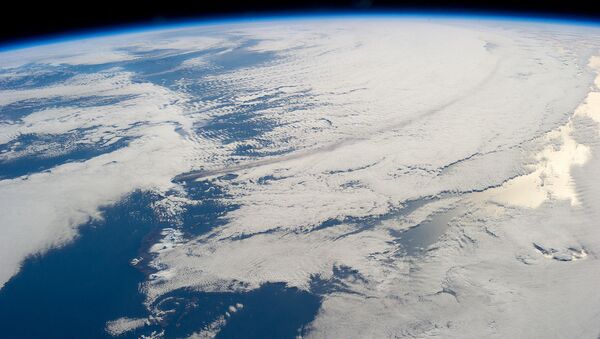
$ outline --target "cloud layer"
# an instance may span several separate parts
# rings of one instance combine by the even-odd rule
[[[91,218],[102,218],[98,208],[114,203],[134,190],[155,190],[166,196],[156,207],[174,226],[163,231],[161,241],[150,249],[154,272],[143,287],[150,311],[161,297],[184,287],[206,292],[249,291],[269,282],[283,282],[292,287],[323,294],[323,303],[308,335],[316,337],[357,337],[422,336],[466,337],[595,336],[600,304],[594,293],[600,274],[596,260],[600,239],[594,236],[594,214],[598,212],[600,187],[592,180],[599,167],[598,62],[598,31],[591,28],[513,22],[350,18],[331,20],[305,20],[183,29],[108,38],[76,48],[77,42],[0,54],[0,105],[10,113],[16,106],[26,113],[0,116],[0,142],[5,146],[0,162],[42,153],[38,148],[15,145],[21,135],[63,135],[83,130],[78,144],[97,146],[127,139],[126,145],[79,162],[64,161],[48,169],[0,181],[0,286],[16,273],[24,258],[73,241],[79,226]],[[192,234],[177,217],[189,206],[202,203],[185,193],[196,181],[209,181],[224,192],[220,203],[234,207],[221,216],[222,224],[202,234]],[[120,333],[152,321],[123,318],[107,324],[111,332]],[[339,288],[322,292],[315,291],[314,280],[335,281]],[[216,334],[225,322],[224,315],[197,336]],[[412,235],[423,248],[408,249],[411,229],[441,236]],[[112,100],[103,104],[77,105],[98,96]],[[39,109],[34,103],[59,102]],[[75,73],[63,79],[55,76],[67,71]]]

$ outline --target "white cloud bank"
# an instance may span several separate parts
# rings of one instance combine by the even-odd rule
[[[336,31],[335,38],[297,38],[310,46],[289,53],[292,61],[226,74],[226,78],[242,93],[269,93],[269,88],[306,88],[320,107],[295,111],[280,107],[256,113],[282,123],[266,135],[275,142],[265,150],[294,149],[294,154],[234,167],[239,176],[226,188],[240,208],[225,215],[229,223],[160,255],[154,261],[169,273],[147,282],[149,302],[170,291],[183,287],[209,291],[253,289],[265,282],[281,281],[308,291],[312,277],[332,278],[334,266],[350,266],[364,278],[346,282],[353,293],[328,293],[308,335],[318,337],[379,337],[412,336],[476,337],[480,335],[523,337],[573,333],[594,334],[592,324],[600,303],[592,297],[599,270],[592,270],[597,243],[583,240],[575,233],[593,226],[577,206],[598,203],[581,199],[570,171],[571,164],[585,166],[589,161],[593,140],[575,141],[570,117],[588,93],[595,74],[586,66],[592,49],[589,33],[562,27],[483,28],[476,25],[440,29],[437,25],[402,24],[374,27],[362,22],[359,30]],[[460,208],[461,213],[451,219],[447,233],[422,258],[403,258],[394,232],[418,225],[445,204],[444,209]],[[471,193],[533,177],[542,177],[547,185],[539,198],[524,209],[484,201],[486,193]],[[357,232],[357,225],[349,222],[319,230],[310,230],[326,220],[385,215],[385,221]],[[409,201],[431,196],[443,198],[438,205],[426,205],[407,217],[386,217]],[[578,310],[547,312],[556,304],[572,306]],[[262,185],[257,178],[273,174],[276,179]],[[259,32],[277,42],[276,33]],[[298,34],[292,27],[286,36]]]

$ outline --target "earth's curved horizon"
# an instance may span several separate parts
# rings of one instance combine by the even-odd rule
[[[218,15],[200,18],[170,19],[163,22],[142,22],[131,24],[126,23],[77,29],[45,35],[33,36],[0,42],[0,53],[80,40],[104,38],[137,33],[150,33],[158,31],[208,27],[218,25],[263,23],[287,21],[307,21],[323,19],[332,20],[365,19],[425,20],[429,21],[434,20],[492,21],[513,22],[525,22],[541,24],[564,25],[592,27],[600,27],[600,21],[583,16],[542,13],[510,12],[499,12],[480,10],[424,10],[403,10],[335,11],[285,11],[266,14],[244,14]]]
[[[600,334],[599,255],[600,165],[600,26],[588,22],[557,18],[431,13],[324,14],[317,15],[271,16],[119,28],[0,46],[0,324],[5,338],[117,337],[121,338],[296,337],[433,337],[596,338]]]

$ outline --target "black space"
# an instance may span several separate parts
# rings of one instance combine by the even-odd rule
[[[452,1],[434,0],[430,1],[404,0],[329,0],[319,1],[313,0],[297,1],[252,0],[242,1],[212,0],[164,0],[160,1],[144,0],[114,0],[69,2],[65,1],[50,1],[36,2],[14,0],[4,4],[0,16],[0,43],[11,43],[26,39],[34,39],[83,30],[92,30],[123,25],[160,23],[181,20],[212,18],[224,16],[236,16],[251,17],[257,15],[269,15],[284,12],[332,12],[341,11],[352,12],[385,11],[488,12],[500,14],[516,14],[525,16],[529,15],[591,20],[600,22],[600,0],[526,0],[516,1],[484,0],[476,1],[462,0]]]

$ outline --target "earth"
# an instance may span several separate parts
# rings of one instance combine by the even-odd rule
[[[2,47],[0,54],[0,324],[3,338],[229,338],[359,338],[414,337],[597,338],[600,333],[600,179],[600,29],[592,23],[506,17],[386,15],[326,15],[229,20],[103,32]]]

